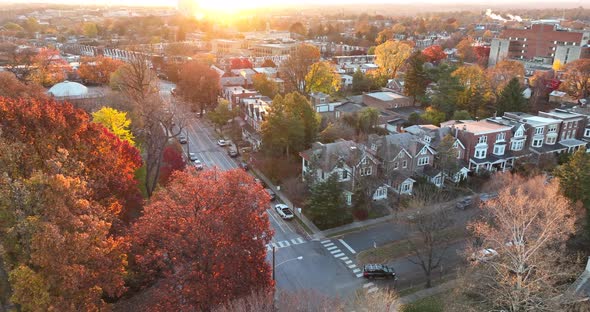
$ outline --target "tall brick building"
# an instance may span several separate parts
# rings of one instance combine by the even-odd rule
[[[558,59],[562,65],[580,58],[586,58],[590,57],[590,48],[587,47],[590,39],[590,32],[573,32],[561,30],[554,24],[540,24],[534,24],[527,28],[521,29],[505,29],[499,37],[492,40],[489,62],[489,65],[494,65],[498,62],[504,59],[512,59],[529,60],[540,59],[549,64],[552,64],[554,60]]]

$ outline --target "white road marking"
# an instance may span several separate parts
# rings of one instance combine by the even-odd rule
[[[330,251],[331,253],[332,254],[341,253],[341,250],[339,249],[334,250]]]
[[[361,270],[357,268],[358,269],[354,269],[353,272],[354,273],[356,274],[357,273],[361,271]]]
[[[343,258],[339,258],[344,261],[349,261],[349,258],[347,257],[341,257]]]
[[[291,242],[296,245],[299,244],[301,244],[305,242],[302,238],[298,237],[300,238],[295,239],[291,239]]]
[[[378,291],[378,288],[376,287],[372,287],[374,288],[370,288],[368,291],[368,293],[372,293]]]
[[[357,274],[356,273],[357,278],[363,277],[363,274],[361,273]]]
[[[329,240],[325,240],[320,242],[323,244],[331,243],[331,241]]]
[[[344,241],[345,240],[340,239],[338,240],[353,254],[357,253]]]
[[[324,244],[324,247],[327,247],[334,246],[334,243],[330,242],[331,243]]]
[[[375,285],[373,284],[375,283],[370,282],[369,283],[365,283],[363,286],[363,288],[367,288]]]
[[[350,260],[346,260],[345,263],[348,265],[352,263],[354,263]]]
[[[358,267],[354,264],[347,266],[351,269]]]
[[[332,247],[328,247],[327,250],[331,251],[329,250],[333,250],[339,247],[335,246],[330,246]]]
[[[344,254],[345,253],[342,253],[334,255],[334,257],[338,258],[339,257],[343,256]]]

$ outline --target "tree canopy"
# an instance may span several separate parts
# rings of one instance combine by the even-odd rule
[[[127,118],[127,113],[119,111],[110,107],[105,106],[96,112],[92,113],[93,121],[97,123],[101,124],[120,139],[124,141],[127,141],[130,145],[134,146],[134,137],[129,128],[132,121]]]
[[[407,43],[399,41],[389,40],[375,48],[375,61],[383,75],[389,78],[394,78],[399,70],[412,53],[412,47]]]
[[[332,95],[340,89],[341,79],[339,74],[334,71],[334,66],[327,62],[319,62],[312,64],[309,71],[305,77],[306,87],[306,93],[321,92]]]

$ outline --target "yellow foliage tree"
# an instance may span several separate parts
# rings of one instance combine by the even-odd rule
[[[317,62],[312,64],[309,71],[305,77],[306,87],[306,92],[310,93],[313,92],[322,92],[328,94],[332,94],[340,89],[341,79],[340,75],[334,71],[334,67],[330,63],[326,62]]]
[[[559,59],[555,59],[554,64],[553,62],[552,69],[556,71],[557,71],[561,70],[563,66],[560,61]]]
[[[92,113],[93,119],[94,122],[102,124],[120,139],[129,142],[129,144],[133,146],[135,144],[134,137],[129,128],[131,121],[127,117],[125,112],[121,112],[115,109],[108,107],[102,107],[99,111]]]
[[[375,62],[379,67],[383,75],[389,78],[394,78],[400,68],[410,56],[412,52],[412,47],[408,43],[397,41],[389,40],[375,48]]]

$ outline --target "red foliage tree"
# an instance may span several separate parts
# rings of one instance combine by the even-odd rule
[[[102,56],[92,58],[83,58],[82,63],[78,69],[78,73],[82,79],[88,82],[96,84],[109,84],[111,74],[115,72],[120,67],[125,64],[122,61]]]
[[[244,58],[232,58],[230,62],[231,69],[239,69],[252,68],[253,66],[251,62],[248,59]]]
[[[476,56],[477,62],[479,65],[484,67],[487,66],[488,61],[490,52],[490,47],[482,46],[476,46],[472,48]]]
[[[160,169],[159,183],[166,185],[168,183],[171,176],[174,171],[181,171],[185,169],[186,165],[181,153],[175,146],[167,146],[163,152],[163,164]]]
[[[270,266],[265,262],[266,246],[272,235],[266,211],[270,199],[260,185],[242,170],[225,171],[209,170],[195,175],[187,171],[174,173],[168,187],[157,191],[145,208],[143,215],[134,226],[132,233],[134,258],[148,279],[150,296],[141,309],[151,311],[207,311],[219,304],[272,286]]]
[[[428,47],[423,50],[422,53],[426,58],[427,61],[433,63],[437,63],[442,60],[447,58],[447,56],[444,52],[443,48],[439,45],[435,45]]]

